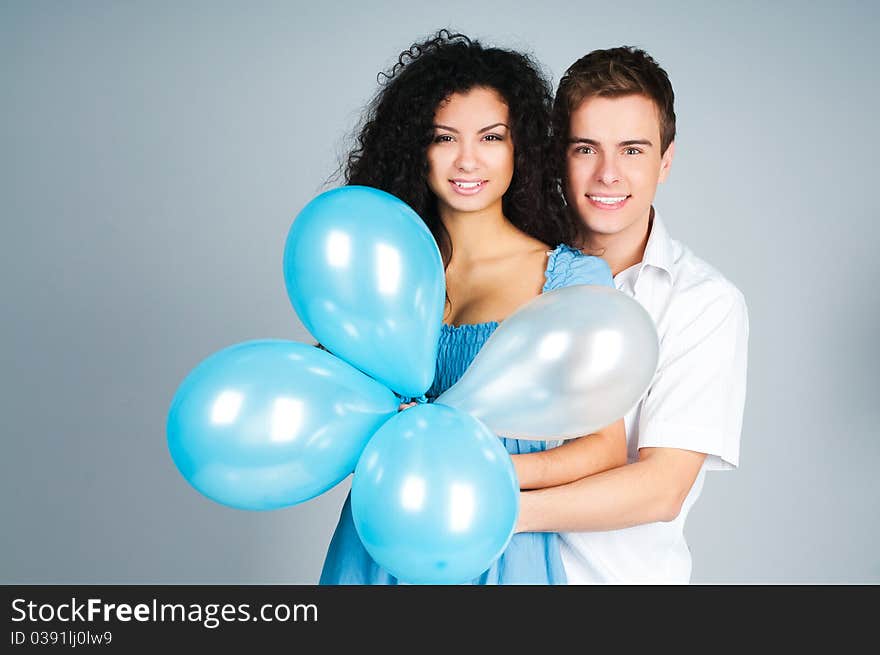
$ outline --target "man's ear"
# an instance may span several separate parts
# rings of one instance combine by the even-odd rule
[[[658,179],[658,183],[664,182],[668,177],[674,155],[675,147],[675,142],[673,141],[668,146],[661,158],[661,165]]]

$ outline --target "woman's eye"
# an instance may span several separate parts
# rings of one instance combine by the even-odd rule
[[[503,139],[504,138],[499,135],[495,134],[488,134],[484,136],[484,139],[490,141],[502,141]]]
[[[434,143],[451,142],[453,140],[452,135],[444,134],[434,136]]]

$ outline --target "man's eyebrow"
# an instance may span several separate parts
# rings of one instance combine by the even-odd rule
[[[633,139],[622,141],[617,144],[618,147],[624,147],[636,145],[641,145],[651,147],[653,147],[653,143],[649,140],[645,139]],[[583,137],[576,137],[569,139],[568,144],[582,143],[589,145],[598,146],[600,145],[598,141]]]
[[[499,122],[480,129],[477,133],[483,133],[490,130],[500,126],[510,129],[508,125],[502,122]],[[434,129],[440,129],[449,131],[457,134],[459,131],[452,127],[440,124],[434,124]]]

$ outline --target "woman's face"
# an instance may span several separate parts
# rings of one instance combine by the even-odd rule
[[[477,212],[497,208],[500,213],[502,197],[509,187],[514,171],[514,147],[511,136],[508,107],[496,91],[478,86],[465,93],[455,93],[439,105],[434,118],[434,138],[427,151],[428,170],[428,185],[438,199],[438,208],[441,215],[451,212]]]

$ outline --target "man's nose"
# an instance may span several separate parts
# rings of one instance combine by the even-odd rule
[[[604,184],[610,185],[620,180],[620,173],[614,157],[602,157],[599,162],[597,173],[597,179]]]

